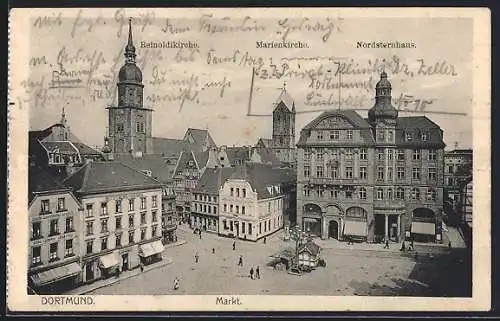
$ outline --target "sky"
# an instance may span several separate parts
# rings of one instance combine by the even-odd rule
[[[257,11],[243,9],[228,11],[213,9],[196,10],[192,9],[137,10],[125,9],[75,10],[66,9],[58,11],[37,10],[26,23],[29,42],[28,61],[12,61],[29,67],[28,77],[12,85],[19,89],[17,98],[29,106],[30,130],[43,129],[59,121],[63,106],[73,133],[90,146],[102,145],[107,128],[107,106],[116,104],[116,76],[124,61],[123,50],[127,40],[129,16],[133,18],[132,29],[138,64],[143,74],[145,107],[153,109],[153,136],[181,138],[188,127],[208,129],[218,145],[254,145],[260,137],[272,137],[271,115],[276,100],[284,86],[295,102],[298,114],[296,119],[297,141],[301,129],[324,109],[339,108],[346,109],[359,109],[362,116],[373,106],[374,87],[382,70],[386,71],[392,86],[393,104],[397,106],[406,100],[408,108],[419,112],[400,112],[400,116],[425,115],[442,127],[447,148],[472,148],[473,76],[473,24],[470,18],[399,17],[392,15],[367,16],[365,12],[344,14],[340,10],[282,11],[271,10]],[[143,48],[141,44],[162,42],[181,41],[198,47],[193,49],[163,48]],[[259,48],[258,42],[284,42],[291,42],[305,48]],[[405,44],[411,48],[366,48],[378,42]]]

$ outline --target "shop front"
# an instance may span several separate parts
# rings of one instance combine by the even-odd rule
[[[307,204],[303,206],[302,223],[302,231],[306,232],[312,236],[316,236],[320,237],[322,232],[322,227],[321,229],[322,223],[321,217],[322,212],[320,207],[316,204]]]
[[[141,262],[142,263],[146,265],[161,261],[162,259],[162,254],[164,250],[164,246],[161,241],[162,240],[158,240],[150,243],[139,245],[139,255]]]
[[[30,276],[30,282],[29,286],[35,290],[39,294],[61,294],[68,290],[72,289],[78,286],[80,282],[82,269],[78,263],[74,262],[69,264],[61,266],[41,272],[34,274]]]
[[[345,217],[343,233],[343,240],[349,240],[366,241],[368,233],[367,212],[366,210],[360,207],[352,207],[347,209]]]
[[[112,252],[99,258],[99,267],[101,271],[101,274],[102,278],[108,278],[117,274],[119,271],[121,267],[122,258],[118,252]]]
[[[163,227],[162,231],[163,237],[162,239],[163,243],[163,244],[167,244],[172,243],[177,241],[176,231],[177,227],[178,226],[174,223],[166,223]]]

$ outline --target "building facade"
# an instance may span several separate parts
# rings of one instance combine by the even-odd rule
[[[463,185],[463,181],[467,179],[472,172],[473,152],[471,149],[454,149],[456,150],[446,151],[444,155],[444,198],[455,211],[457,211],[456,207],[460,199],[460,186]]]
[[[156,180],[119,162],[90,162],[63,182],[71,188],[83,206],[81,242],[81,249],[83,276],[83,282],[88,283],[95,280],[109,277],[117,273],[135,268],[141,263],[147,264],[160,258],[163,251],[161,226],[162,184]]]
[[[193,201],[191,207],[191,228],[213,233],[219,233],[219,203],[219,191],[223,183],[236,170],[232,167],[219,167],[214,169],[210,168],[206,169],[193,192]]]
[[[325,112],[303,128],[298,144],[297,203],[297,224],[306,231],[325,239],[359,238],[371,242],[378,242],[384,239],[397,241],[411,237],[418,237],[440,241],[443,197],[443,134],[441,128],[426,117],[398,117],[398,111],[391,104],[391,85],[383,72],[376,88],[375,106],[368,112],[368,119],[363,118],[354,110],[334,110]]]
[[[272,167],[260,164],[248,163],[236,168],[229,178],[225,180],[219,192],[219,235],[246,240],[256,241],[269,235],[283,228],[286,198],[282,190],[282,183],[286,181],[286,177],[280,169],[273,169]]]
[[[81,229],[80,218],[82,210],[81,204],[74,196],[70,189],[66,187],[44,169],[29,167],[29,222],[31,230],[29,242],[28,261],[28,286],[38,294],[57,294],[78,286],[82,279],[82,270],[79,263],[81,239],[80,235]]]

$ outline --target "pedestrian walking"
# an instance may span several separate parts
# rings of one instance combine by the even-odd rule
[[[240,255],[238,263],[238,266],[243,266],[243,259],[241,255]]]
[[[406,250],[405,242],[403,240],[401,247],[400,251],[401,251],[405,252]]]
[[[265,245],[266,243],[267,237],[264,237],[263,242]]]
[[[212,248],[212,253],[215,254],[215,248]]]
[[[174,280],[174,284],[173,286],[174,290],[177,290],[179,287],[179,279],[176,277]]]
[[[352,242],[352,238],[350,235],[348,238],[348,245],[352,245],[354,243]]]
[[[144,272],[144,265],[141,261],[140,266],[141,273],[142,272]]]
[[[385,249],[389,249],[389,242],[386,238],[385,243],[385,244],[383,248]]]
[[[452,247],[451,242],[450,240],[448,243],[448,248],[450,251]]]
[[[254,273],[253,266],[250,270],[250,276],[253,281],[253,275]]]
[[[257,266],[255,271],[256,273],[256,278],[260,279],[260,273],[259,266]]]
[[[120,269],[118,268],[116,268],[116,275],[115,273],[117,279],[118,277],[119,279],[120,273]]]
[[[199,235],[199,239],[202,239],[202,235],[201,230],[200,228]]]
[[[196,252],[195,257],[195,261],[197,264],[199,260],[199,256],[198,252]]]
[[[411,240],[408,250],[411,251],[415,250],[414,249],[414,244],[413,240]]]
[[[232,244],[233,250],[234,251],[236,246],[236,242],[234,240],[233,242],[233,246]]]

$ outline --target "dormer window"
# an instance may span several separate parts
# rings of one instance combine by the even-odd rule
[[[407,141],[411,141],[412,139],[412,133],[410,132],[406,132],[406,139]]]
[[[380,141],[385,141],[385,132],[382,130],[378,131],[377,132],[377,140]]]
[[[339,138],[339,131],[337,130],[332,130],[334,131],[330,131],[330,139],[333,140],[338,140]]]
[[[270,186],[268,186],[267,189],[269,194],[272,195],[273,195],[273,188]]]
[[[323,140],[323,132],[322,131],[318,131],[317,134],[317,139],[319,140]]]
[[[424,141],[428,141],[429,137],[429,134],[426,132],[422,132],[421,136],[421,140]]]
[[[351,130],[347,130],[347,140],[352,140],[353,136],[353,131]]]
[[[189,161],[188,162],[188,166],[193,166],[194,164],[195,163],[191,160]]]

